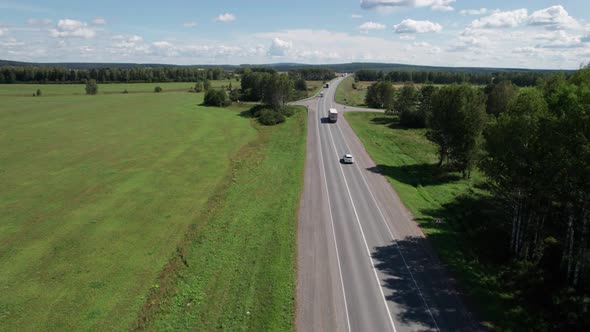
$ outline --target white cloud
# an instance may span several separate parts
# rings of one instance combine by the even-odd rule
[[[38,18],[31,18],[27,20],[27,24],[30,25],[48,25],[53,23],[51,19],[46,18],[42,19]]]
[[[124,48],[133,49],[138,47],[144,41],[143,37],[136,35],[116,35],[112,37],[114,41],[113,46],[117,48]]]
[[[220,14],[219,16],[215,18],[215,21],[224,23],[231,22],[236,20],[236,16],[234,14],[228,13],[223,13],[225,14]]]
[[[292,42],[283,40],[279,38],[273,38],[271,45],[268,51],[268,55],[273,56],[283,56],[287,55],[290,50],[291,50],[293,46]]]
[[[557,30],[567,28],[574,28],[579,27],[579,23],[572,17],[568,13],[562,5],[557,5],[536,11],[531,14],[528,20],[528,24],[533,25],[543,26],[550,30]]]
[[[5,35],[8,30],[8,29],[0,27],[0,36],[1,36]]]
[[[471,9],[461,10],[460,13],[462,15],[482,15],[486,14],[491,11],[490,10],[486,8],[482,8],[478,9]]]
[[[66,38],[71,37],[84,38],[88,39],[96,36],[96,31],[88,26],[86,23],[80,21],[69,19],[63,19],[58,21],[56,28],[54,28],[49,30],[51,36],[57,38]]]
[[[197,25],[197,23],[193,21],[189,22],[187,22],[183,23],[183,26],[187,28],[189,28],[196,27]]]
[[[557,31],[552,37],[549,41],[542,44],[537,45],[538,48],[575,48],[583,46],[582,41],[582,37],[580,36],[570,35],[563,31]]]
[[[356,14],[352,14],[351,17],[351,18],[355,19],[359,19],[363,17],[363,15]]]
[[[101,17],[96,17],[96,18],[92,20],[92,24],[97,25],[105,25],[107,23],[106,19],[105,19]]]
[[[451,11],[455,9],[450,5],[457,0],[361,0],[360,4],[362,9],[369,9],[389,7],[429,7],[433,10],[444,11]]]
[[[417,33],[421,33],[438,32],[442,30],[442,25],[428,21],[417,21],[410,19],[404,19],[401,23],[394,26],[394,32],[401,34],[405,34],[409,33],[412,34]]]
[[[515,27],[520,25],[527,21],[528,17],[527,9],[517,9],[517,10],[501,12],[497,12],[485,17],[476,20],[471,23],[471,28],[500,28]]]
[[[370,21],[364,23],[358,27],[359,31],[367,33],[370,30],[383,30],[387,27],[385,25],[378,23]]]

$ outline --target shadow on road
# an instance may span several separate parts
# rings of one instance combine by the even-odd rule
[[[386,296],[387,301],[395,302],[402,311],[396,314],[395,319],[415,328],[416,324],[425,330],[435,330],[439,328],[443,330],[460,331],[466,331],[473,330],[474,324],[471,316],[464,309],[455,285],[448,278],[446,272],[436,259],[432,259],[429,253],[427,240],[419,237],[409,237],[386,246],[376,248],[372,255],[378,269],[387,276],[384,286],[393,293]],[[411,268],[411,272],[406,268],[406,264]]]

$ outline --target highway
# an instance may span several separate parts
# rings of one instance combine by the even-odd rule
[[[482,329],[465,306],[454,282],[433,252],[424,236],[387,181],[379,172],[358,138],[343,117],[344,106],[334,103],[335,90],[342,78],[330,81],[330,88],[324,90],[324,97],[318,97],[299,102],[308,107],[308,130],[305,178],[299,213],[298,240],[298,274],[296,320],[297,330],[304,331],[473,331]],[[328,109],[332,107],[337,108],[340,114],[337,123],[327,123]],[[355,164],[341,164],[340,159],[344,153],[353,153]]]

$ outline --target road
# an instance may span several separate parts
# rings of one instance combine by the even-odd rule
[[[324,97],[313,98],[299,103],[308,107],[308,124],[306,166],[303,191],[299,213],[298,240],[298,272],[296,326],[299,331],[473,331],[482,329],[467,310],[454,282],[433,252],[423,234],[386,179],[381,175],[356,135],[340,113],[337,123],[328,123],[326,119],[329,107],[336,107],[341,114],[345,107],[334,102],[335,91],[342,78],[332,80],[329,89],[324,89]],[[351,152],[356,159],[352,166],[339,163],[342,154]]]

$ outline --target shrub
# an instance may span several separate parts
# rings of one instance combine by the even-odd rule
[[[41,90],[39,88],[36,92],[36,96],[41,96],[42,94]]]
[[[221,107],[225,107],[231,105],[231,101],[224,90],[211,89],[206,92],[204,99],[204,105],[209,106]]]
[[[288,106],[290,105],[283,107],[281,110],[281,114],[285,116],[286,117],[290,117],[294,115],[295,113],[295,109],[297,109],[293,106]]]
[[[156,93],[158,93],[162,92],[162,88],[160,86],[156,86],[154,89],[155,94]]]
[[[238,101],[242,98],[242,94],[240,89],[235,89],[230,92],[229,97],[232,102],[240,102]]]
[[[126,88],[123,92],[123,94],[128,94],[128,90]]]
[[[98,86],[95,79],[89,79],[86,83],[85,90],[87,95],[96,95],[98,92]]]
[[[285,117],[281,113],[269,108],[265,108],[260,111],[259,120],[259,122],[264,125],[275,125],[281,123],[285,121]]]

